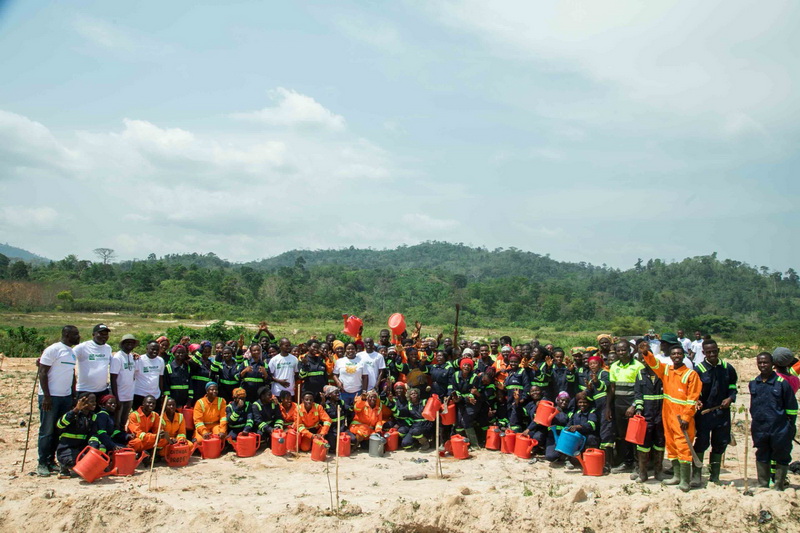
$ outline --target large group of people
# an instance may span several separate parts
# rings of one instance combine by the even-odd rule
[[[325,438],[333,451],[341,434],[346,434],[357,451],[373,434],[397,431],[403,450],[441,449],[453,435],[463,436],[473,448],[485,446],[487,432],[497,429],[521,433],[535,439],[533,457],[557,467],[576,468],[576,458],[562,454],[556,445],[558,432],[567,431],[583,434],[586,447],[605,451],[606,473],[623,474],[644,483],[651,476],[684,491],[704,485],[701,465],[708,450],[708,482],[719,483],[722,459],[731,440],[731,414],[737,398],[737,370],[721,357],[716,340],[695,331],[695,342],[685,338],[682,331],[628,339],[599,334],[595,346],[564,348],[534,341],[514,344],[508,335],[486,341],[422,336],[419,322],[411,333],[381,330],[377,338],[329,334],[297,342],[275,337],[264,322],[248,345],[243,336],[226,342],[158,337],[147,341],[141,354],[137,337],[124,334],[115,353],[108,343],[110,328],[103,324],[94,325],[91,339],[81,343],[77,327],[64,326],[61,340],[45,349],[38,361],[40,418],[38,475],[71,478],[77,455],[88,445],[110,453],[125,447],[164,455],[169,446],[217,437],[233,444],[241,435],[258,434],[267,448],[274,430],[295,430],[301,451],[310,451],[312,440]],[[758,375],[749,383],[751,426],[759,486],[785,489],[796,423],[800,363],[789,349],[781,347],[756,356]],[[422,415],[433,394],[456,411],[455,423],[438,425]],[[646,420],[646,432],[641,445],[626,441],[628,423],[637,414]],[[536,420],[537,407],[549,405],[557,410],[549,427]]]

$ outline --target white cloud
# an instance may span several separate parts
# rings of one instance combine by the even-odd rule
[[[46,206],[38,207],[29,207],[16,205],[4,207],[0,210],[0,227],[35,229],[40,230],[48,230],[56,228],[59,217],[58,213],[55,209]]]
[[[231,117],[238,119],[260,122],[272,126],[317,126],[336,131],[344,130],[346,126],[345,118],[340,115],[335,114],[320,104],[313,98],[299,93],[293,90],[281,87],[269,92],[270,98],[277,103],[275,107],[268,107],[255,111],[233,113]]]

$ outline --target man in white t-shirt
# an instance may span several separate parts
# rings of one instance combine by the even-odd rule
[[[160,348],[159,343],[154,340],[148,342],[146,349],[146,355],[135,360],[134,367],[134,393],[132,409],[138,409],[146,396],[151,395],[157,400],[161,397],[161,394],[164,389],[164,378],[165,364],[164,359],[158,356]]]
[[[60,341],[51,345],[44,350],[38,362],[38,375],[39,387],[38,402],[40,410],[40,424],[38,442],[38,458],[37,475],[45,477],[59,470],[55,465],[55,453],[58,442],[57,423],[72,407],[72,399],[74,394],[76,357],[72,348],[80,342],[80,334],[75,326],[69,325],[63,327]]]
[[[690,349],[690,356],[693,360],[698,362],[702,362],[705,358],[702,347],[703,343],[703,339],[702,335],[700,331],[695,331],[694,334],[695,340],[691,342]]]
[[[353,403],[355,398],[359,393],[364,392],[368,389],[368,378],[361,360],[357,355],[354,343],[348,343],[345,349],[345,356],[336,360],[333,371],[334,379],[340,390],[340,397],[344,402],[346,406],[350,407]]]
[[[271,388],[274,397],[278,397],[281,391],[289,391],[294,397],[294,389],[297,376],[299,363],[297,358],[290,353],[291,347],[291,342],[286,338],[281,338],[279,342],[279,353],[272,357],[269,361],[268,367],[272,382]]]
[[[112,357],[112,349],[107,343],[111,330],[104,324],[96,324],[92,331],[92,339],[82,343],[74,348],[74,352],[77,359],[77,393],[86,392],[96,393],[97,398],[108,393],[108,383],[110,362]]]
[[[677,332],[678,341],[680,342],[686,354],[689,354],[691,350],[692,341],[685,336],[684,330],[679,329]]]
[[[357,356],[361,361],[368,377],[368,389],[376,388],[385,376],[386,368],[384,357],[380,353],[375,350],[374,340],[371,338],[364,338],[364,351],[358,353]]]
[[[120,350],[113,355],[110,365],[110,374],[111,392],[117,399],[117,408],[115,414],[116,428],[123,432],[133,405],[134,391],[135,359],[132,352],[139,343],[134,335],[128,334],[123,336],[120,345]]]

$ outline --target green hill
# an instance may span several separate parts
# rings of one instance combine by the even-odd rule
[[[16,259],[29,262],[46,263],[52,261],[51,260],[28,251],[5,243],[5,244],[0,243],[0,254],[4,255],[12,260]]]

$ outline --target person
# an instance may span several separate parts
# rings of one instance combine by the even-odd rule
[[[793,366],[796,360],[792,352],[788,348],[782,347],[777,347],[773,353],[773,358],[774,368],[777,374],[789,383],[795,395],[800,388],[800,381]]]
[[[565,425],[566,429],[574,433],[579,433],[586,438],[583,449],[592,448],[596,448],[599,444],[599,420],[595,409],[593,408],[586,392],[581,392],[576,395],[575,400],[576,410],[572,412],[568,415],[568,419]],[[574,468],[580,465],[579,461],[573,457],[569,457],[570,464]]]
[[[146,356],[137,358],[134,365],[135,370],[134,377],[134,391],[133,408],[138,408],[142,403],[145,396],[153,396],[157,401],[160,397],[164,388],[164,376],[165,364],[163,359],[158,357],[159,345],[155,340],[148,342],[146,349]]]
[[[322,393],[323,389],[328,383],[327,367],[325,361],[320,354],[320,344],[315,341],[309,344],[309,351],[306,357],[299,364],[299,378],[303,380],[302,387],[303,392],[310,392],[314,395],[315,401],[322,401]]]
[[[274,341],[276,337],[269,329],[268,325],[264,320],[259,324],[259,328],[256,333],[253,339],[253,343],[257,343],[261,345],[262,349],[262,354],[266,354],[268,348],[271,341]]]
[[[212,380],[218,384],[219,390],[219,396],[229,402],[233,397],[233,393],[234,389],[239,388],[241,383],[240,371],[247,366],[244,362],[241,365],[236,362],[234,357],[235,347],[226,345],[222,345],[219,360],[215,357],[212,366]],[[260,337],[264,339],[268,337]]]
[[[681,344],[673,344],[670,349],[671,367],[658,361],[649,349],[640,345],[640,351],[642,358],[646,363],[662,381],[664,394],[662,413],[668,459],[672,462],[674,476],[670,479],[662,482],[666,485],[677,485],[681,491],[688,492],[690,488],[692,457],[690,448],[695,434],[695,414],[702,387],[698,374],[684,364],[685,355]]]
[[[719,484],[719,479],[722,457],[731,439],[731,415],[730,406],[736,401],[738,376],[733,365],[719,358],[719,348],[716,341],[708,339],[703,342],[702,348],[705,359],[694,367],[702,384],[701,394],[695,415],[696,437],[694,444],[695,452],[702,462],[706,450],[711,447],[709,462],[709,482]],[[698,488],[702,483],[702,467],[693,464],[691,485]],[[710,411],[704,414],[705,409]]]
[[[654,354],[659,361],[663,364],[668,365],[672,365],[672,360],[670,356],[670,351],[672,346],[679,345],[683,349],[679,341],[676,334],[668,332],[661,335],[660,340],[660,346],[661,354]],[[702,362],[703,358],[702,349],[702,341],[694,360],[686,355],[684,356],[683,365],[689,369],[693,369],[696,363]]]
[[[452,362],[446,360],[444,353],[437,353],[432,364],[429,368],[429,372],[432,381],[430,389],[431,394],[437,394],[440,399],[447,395],[447,389],[454,372],[454,368]],[[470,349],[470,353],[463,356],[467,357],[472,357],[472,352]]]
[[[232,398],[231,402],[227,404],[226,408],[227,428],[227,436],[229,440],[236,441],[240,433],[244,431],[247,423],[250,404],[247,400],[247,392],[242,388],[236,388],[232,393]]]
[[[361,360],[357,354],[355,342],[348,342],[344,348],[344,356],[336,361],[333,372],[336,385],[341,391],[340,395],[345,404],[349,408],[352,406],[357,395],[367,391],[368,377]]]
[[[552,381],[552,376],[548,362],[550,358],[550,353],[545,346],[534,346],[531,352],[531,359],[529,365],[529,381],[531,386],[538,386],[542,391],[544,399],[553,400],[555,396],[551,385]]]
[[[663,461],[665,441],[662,417],[663,397],[663,384],[650,367],[646,365],[638,372],[634,386],[634,402],[635,414],[644,416],[647,426],[644,440],[641,445],[637,445],[638,463],[637,482],[645,482],[648,478],[648,464],[651,458],[654,466],[654,478],[659,481],[663,481]],[[647,339],[643,339],[637,344],[640,352],[648,347]]]
[[[79,394],[83,392],[92,392],[97,397],[107,394],[109,390],[109,369],[112,356],[112,349],[107,343],[111,330],[104,324],[98,324],[93,327],[91,339],[75,346],[74,351],[77,363],[77,381],[76,392]]]
[[[367,389],[377,388],[381,382],[386,378],[386,366],[384,358],[375,348],[374,342],[372,338],[368,337],[364,339],[364,350],[356,354],[363,363],[364,371],[368,378],[367,383]]]
[[[349,425],[352,413],[347,407],[344,402],[340,397],[340,389],[332,385],[326,385],[323,390],[324,403],[322,404],[331,420],[331,429],[326,435],[328,442],[332,449],[336,449],[336,441],[341,433],[346,433]]]
[[[689,354],[690,358],[701,363],[703,355],[702,348],[703,338],[700,330],[696,330],[694,333],[695,340],[691,342]]]
[[[548,427],[538,424],[534,421],[536,410],[540,402],[543,398],[542,389],[538,386],[532,386],[529,391],[529,398],[523,408],[523,412],[526,416],[524,419],[525,428],[522,433],[527,436],[531,436],[538,443],[534,449],[535,453],[542,453],[545,447]]]
[[[634,450],[633,445],[625,440],[629,418],[634,415],[634,387],[637,373],[644,368],[643,364],[632,357],[630,344],[623,339],[614,345],[616,359],[609,367],[609,384],[605,409],[603,416],[614,424],[614,431],[616,439],[616,450],[618,457],[619,465],[611,469],[612,474],[633,471],[634,457]]]
[[[524,399],[527,397],[530,386],[527,369],[520,367],[520,356],[513,354],[508,359],[509,365],[507,371],[507,376],[504,383],[504,388],[506,396],[507,421],[507,425],[515,431],[521,431],[525,423],[526,416],[523,411],[524,405]]]
[[[383,347],[387,349],[392,346],[390,339],[391,331],[385,328],[380,330],[379,335],[379,341],[377,347],[379,348]]]
[[[272,392],[274,396],[280,396],[282,391],[288,391],[291,395],[294,390],[298,372],[298,368],[299,362],[296,356],[291,354],[292,345],[288,338],[280,338],[279,345],[279,353],[272,357],[269,361],[268,368],[269,372],[272,377]]]
[[[55,464],[56,449],[58,444],[57,423],[73,406],[72,399],[74,394],[76,357],[72,348],[80,342],[80,335],[76,326],[68,325],[62,328],[60,341],[48,346],[43,352],[38,361],[38,381],[39,385],[38,402],[40,413],[40,422],[38,438],[38,457],[37,474],[43,478],[59,470]]]
[[[260,387],[268,383],[269,378],[268,371],[262,360],[262,348],[260,344],[254,343],[249,348],[251,357],[249,361],[245,361],[237,367],[238,377],[241,381],[241,387],[245,392],[247,404],[255,402],[258,398],[258,391]]]
[[[435,428],[434,423],[425,419],[422,415],[426,401],[422,400],[419,388],[412,387],[407,392],[407,397],[405,410],[408,414],[406,421],[409,425],[409,430],[402,435],[401,445],[405,450],[409,450],[414,447],[414,443],[418,443],[420,451],[427,451],[430,447],[429,439],[432,438]]]
[[[296,427],[297,423],[297,404],[293,401],[292,394],[288,391],[283,390],[279,396],[279,407],[281,412],[281,416],[286,426],[292,426]]]
[[[192,385],[191,372],[187,359],[187,354],[185,348],[178,344],[179,348],[175,350],[172,359],[165,365],[164,394],[174,399],[177,406],[182,408],[191,405],[191,389]]]
[[[570,398],[567,392],[561,392],[556,398],[555,406],[556,404],[557,413],[552,420],[551,425],[548,429],[546,440],[545,456],[546,460],[550,462],[552,466],[558,466],[563,464],[566,456],[555,450],[556,445],[555,432],[561,433],[566,426],[569,419],[568,407],[570,403]]]
[[[190,371],[190,401],[193,404],[206,395],[206,385],[214,380],[214,371],[213,362],[210,358],[210,350],[197,353],[193,353],[189,351],[185,344],[181,343],[172,348],[173,354],[183,349],[187,355],[187,361]]]
[[[270,386],[264,385],[258,391],[259,399],[251,405],[246,424],[243,433],[246,434],[254,432],[261,436],[262,442],[266,442],[268,447],[271,445],[270,441],[273,429],[284,429],[284,422],[280,408],[274,400]]]
[[[553,394],[557,394],[561,392],[567,392],[572,398],[575,393],[575,382],[576,378],[574,365],[570,360],[569,364],[565,362],[565,352],[563,348],[555,347],[552,353],[552,362],[549,366],[552,380],[552,386]]]
[[[60,433],[56,450],[56,456],[60,467],[58,479],[67,479],[71,477],[70,468],[74,466],[78,456],[87,445],[91,434],[93,413],[96,407],[96,398],[94,394],[89,392],[79,393],[75,406],[64,414],[56,423]]]
[[[459,363],[459,371],[454,374],[448,387],[448,395],[455,403],[457,407],[457,419],[455,431],[462,435],[466,434],[471,446],[478,446],[478,440],[475,428],[476,421],[484,401],[481,391],[485,385],[480,377],[473,372],[474,364],[473,359],[463,357]]]
[[[165,456],[170,446],[188,443],[185,419],[184,415],[177,410],[178,405],[174,397],[165,397],[165,401],[164,416],[162,420],[162,428],[168,443],[159,452],[162,457]]]
[[[685,352],[691,356],[691,352],[692,342],[690,339],[685,336],[684,330],[678,328],[677,333],[677,340],[682,346]]]
[[[226,401],[218,396],[218,386],[214,381],[209,381],[206,385],[206,394],[195,403],[193,416],[195,428],[195,439],[198,443],[209,438],[213,435],[217,435],[221,440],[225,437],[227,430]]]
[[[365,394],[362,394],[355,402],[353,407],[354,417],[349,430],[350,434],[352,440],[359,444],[368,439],[372,433],[381,432],[385,421],[382,415],[383,407],[379,401],[379,396],[377,390],[371,389]]]
[[[156,404],[156,398],[151,395],[146,395],[142,400],[141,405],[129,415],[128,427],[128,431],[132,436],[127,445],[138,453],[155,448],[161,448],[167,444],[164,433],[161,430],[160,416],[155,412]]]
[[[775,461],[775,490],[782,491],[787,487],[788,464],[791,460],[792,440],[796,434],[796,423],[798,402],[787,381],[776,374],[773,369],[773,356],[767,352],[759,354],[755,360],[760,374],[749,383],[749,391],[751,396],[750,411],[752,420],[751,433],[755,450],[758,485],[768,489],[771,475],[771,462]]]
[[[331,419],[323,407],[323,406],[315,402],[316,394],[310,391],[306,391],[302,397],[302,401],[298,408],[298,434],[300,438],[300,450],[306,452],[311,450],[312,444],[312,440],[316,434],[325,438],[331,427]]]
[[[603,360],[605,366],[611,363],[610,358],[612,353],[613,339],[611,335],[606,333],[597,335],[598,348],[598,352],[596,355],[600,356]]]
[[[588,375],[586,376],[585,389],[600,416],[600,430],[599,434],[600,442],[600,448],[604,450],[605,454],[605,471],[610,472],[613,462],[613,451],[615,440],[615,425],[604,414],[606,410],[607,397],[609,385],[609,374],[607,370],[603,369],[603,359],[598,355],[593,355],[588,358],[587,366],[588,368]]]
[[[88,442],[89,445],[105,453],[110,453],[125,447],[128,439],[126,433],[118,429],[115,420],[115,414],[118,404],[116,398],[110,394],[105,394],[98,402],[100,409],[92,416],[92,424],[91,435]]]
[[[117,400],[117,407],[114,413],[116,426],[120,431],[124,431],[133,404],[134,388],[135,360],[132,352],[140,343],[134,335],[125,334],[120,341],[120,350],[112,356],[109,369],[110,375],[111,393]]]

